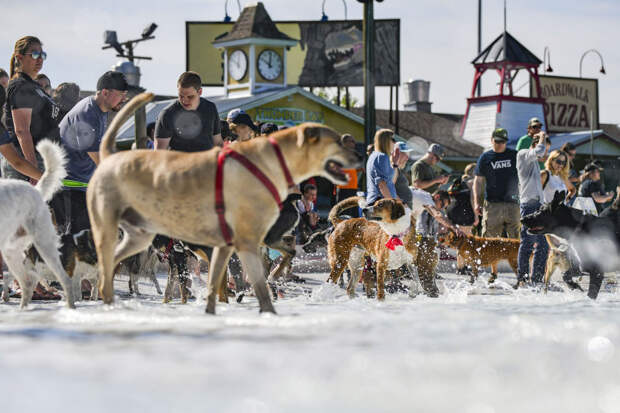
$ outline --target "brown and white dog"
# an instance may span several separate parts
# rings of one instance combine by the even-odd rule
[[[279,209],[270,192],[248,169],[233,159],[228,159],[223,166],[223,197],[226,203],[225,220],[233,235],[232,246],[228,246],[222,234],[215,206],[215,181],[218,156],[222,148],[193,153],[141,150],[114,153],[116,135],[121,125],[140,107],[152,100],[153,94],[143,93],[133,98],[116,116],[106,132],[100,146],[100,163],[91,180],[87,192],[87,202],[101,275],[100,291],[105,303],[113,303],[113,268],[123,259],[147,248],[157,233],[192,243],[214,247],[210,268],[209,286],[206,311],[215,314],[217,289],[221,284],[229,257],[236,250],[254,287],[261,311],[275,312],[265,280],[259,246],[278,216]],[[313,176],[322,176],[337,184],[347,183],[347,177],[341,169],[355,167],[360,163],[357,154],[343,147],[339,141],[340,135],[330,128],[316,124],[303,124],[271,135],[279,147],[294,182],[298,183]],[[248,159],[273,183],[280,199],[286,199],[288,185],[277,155],[269,139],[258,138],[236,144],[234,150]],[[119,226],[124,230],[124,237],[118,245],[116,237]]]
[[[479,268],[491,266],[491,275],[488,282],[493,283],[497,277],[497,267],[499,262],[506,260],[517,275],[518,265],[518,251],[520,243],[519,239],[499,238],[484,238],[471,235],[459,236],[452,230],[448,230],[447,232],[439,236],[439,242],[456,249],[464,261],[465,265],[470,265],[472,269],[471,284],[478,276]]]
[[[377,273],[377,299],[381,300],[385,299],[385,283],[386,271],[397,269],[405,265],[411,265],[416,261],[417,251],[415,228],[415,220],[410,211],[399,199],[383,199],[376,202],[373,206],[364,208],[363,212],[368,219],[362,218],[355,218],[344,220],[338,217],[342,211],[357,206],[362,197],[353,197],[344,200],[334,206],[330,212],[329,219],[336,227],[328,239],[328,258],[331,269],[329,280],[337,283],[347,265],[352,273],[347,288],[349,296],[354,297],[356,287],[361,275],[365,260],[365,255],[369,255],[376,261]],[[370,287],[367,283],[367,294]]]

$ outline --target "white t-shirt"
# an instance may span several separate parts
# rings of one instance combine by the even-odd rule
[[[428,205],[433,207],[435,204],[431,194],[425,190],[417,189],[410,187],[412,194],[412,213],[417,221],[419,221],[421,214],[425,211],[424,206]]]
[[[566,186],[562,179],[559,176],[548,173],[548,180],[543,190],[544,199],[544,203],[550,203],[553,199],[556,192],[565,191],[567,190]]]

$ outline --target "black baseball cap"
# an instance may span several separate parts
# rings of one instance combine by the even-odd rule
[[[113,89],[121,91],[128,91],[128,84],[126,79],[123,73],[115,71],[107,71],[100,77],[97,83],[97,91],[100,91],[104,89]]]
[[[238,112],[233,115],[233,116],[230,121],[235,124],[240,125],[245,125],[251,128],[254,132],[258,132],[258,128],[257,127],[253,122],[251,118],[247,113],[243,112]]]
[[[278,127],[276,124],[272,123],[265,123],[261,125],[260,130],[261,135],[268,135],[274,132],[278,132]]]

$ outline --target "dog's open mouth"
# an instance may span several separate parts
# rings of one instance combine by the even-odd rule
[[[328,160],[325,166],[325,170],[328,174],[331,177],[336,181],[344,183],[348,182],[348,176],[344,172],[342,168],[343,164],[337,161],[333,160]]]
[[[527,231],[532,234],[540,234],[543,232],[544,228],[543,226],[531,226],[533,227],[529,227]]]

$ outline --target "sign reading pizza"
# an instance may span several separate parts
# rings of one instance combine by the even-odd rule
[[[546,122],[546,131],[551,132],[565,132],[591,129],[598,129],[599,125],[598,98],[598,79],[551,76],[540,76],[541,97],[545,99],[544,110]],[[530,81],[530,96],[538,97],[534,83]]]

